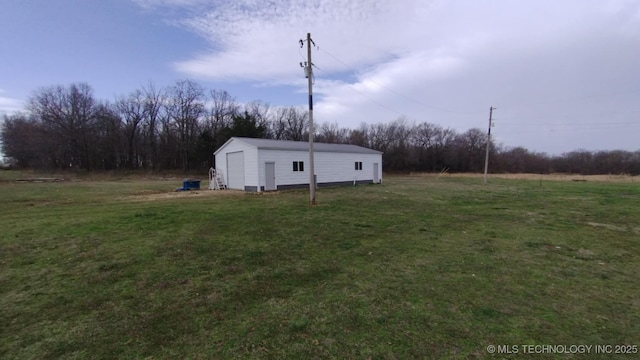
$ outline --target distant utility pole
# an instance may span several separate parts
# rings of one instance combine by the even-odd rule
[[[304,65],[300,63],[301,67],[303,67],[308,80],[309,114],[309,181],[310,205],[316,205],[315,192],[315,184],[314,157],[313,136],[314,132],[313,119],[313,102],[312,95],[313,73],[311,55],[311,44],[315,44],[311,38],[310,33],[307,33],[306,44],[307,42],[307,52],[308,60]],[[300,40],[301,47],[303,47],[304,41]]]
[[[494,107],[490,107],[489,121],[488,130],[488,134],[486,148],[485,164],[484,169],[484,182],[486,185],[487,181],[488,167],[489,156],[489,152],[491,140],[491,128],[493,124],[492,123],[492,113],[495,108]]]

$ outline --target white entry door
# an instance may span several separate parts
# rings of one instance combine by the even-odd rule
[[[265,191],[276,190],[275,171],[275,163],[271,162],[267,162],[266,164],[265,162]]]
[[[379,183],[379,165],[378,163],[374,163],[373,166],[373,182],[375,183]]]

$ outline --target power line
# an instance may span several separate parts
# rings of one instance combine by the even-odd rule
[[[500,125],[512,128],[527,128],[535,131],[539,129],[541,130],[561,132],[568,131],[568,127],[582,130],[589,129],[594,130],[611,128],[628,127],[636,128],[640,123],[626,122],[572,122],[568,123],[564,122],[531,123],[521,124],[505,122]],[[576,97],[538,102],[529,104],[505,106],[501,106],[502,109],[513,110],[526,111],[527,108],[546,103],[565,103],[598,98],[608,97],[623,94],[629,94],[640,92],[640,90],[630,90],[613,93],[609,93],[591,94],[587,96]],[[426,108],[453,114],[478,114],[478,112],[463,112],[440,108],[429,105],[412,97],[406,95],[394,89],[384,85],[369,77],[360,77],[360,83],[369,82],[397,96]],[[342,80],[332,76],[328,71],[324,71],[313,64],[313,66],[331,79],[337,80],[348,85],[348,88],[380,107],[401,116],[410,114],[404,113],[384,104],[368,95],[358,90],[355,85],[347,83]],[[345,67],[345,71],[349,71],[354,68],[324,48],[316,47],[317,50],[322,52]]]
[[[545,104],[556,103],[568,103],[592,99],[603,98],[628,94],[632,94],[640,92],[640,89],[630,89],[632,90],[604,93],[591,94],[584,96],[577,96],[560,99],[533,102],[521,105],[501,106],[502,109],[511,110],[517,109],[522,110],[532,107],[538,107]],[[378,86],[383,89],[400,97],[429,109],[454,114],[460,114],[464,115],[471,114],[478,114],[478,112],[465,112],[436,107],[406,95],[394,89],[380,83],[369,77],[363,77],[360,82],[368,81]],[[347,70],[354,68],[330,52],[323,48],[322,49],[318,47],[317,50],[323,52],[335,61],[343,65]],[[353,90],[366,97],[366,96],[352,87]],[[376,101],[370,98],[370,100],[375,102]],[[398,111],[393,110],[394,112],[399,113]],[[382,106],[388,109],[388,107]]]
[[[566,104],[573,103],[581,101],[600,98],[604,98],[629,94],[639,93],[640,89],[631,89],[633,90],[615,92],[601,93],[598,94],[594,93],[580,96],[576,96],[561,98],[552,99],[545,101],[539,101],[521,104],[518,105],[504,106],[500,108],[511,110],[512,109],[521,109],[527,107],[538,107],[544,105],[563,103]]]
[[[560,126],[566,127],[569,126],[577,127],[592,126],[616,127],[623,126],[640,126],[640,123],[626,122],[613,122],[609,123],[603,122],[578,123],[572,122],[573,123],[559,122],[552,122],[542,123],[538,122],[536,123],[507,123],[501,124],[501,126],[510,127],[527,127]]]
[[[390,107],[385,105],[369,96],[363,93],[356,89],[352,86],[348,86],[349,89],[357,93],[363,97],[379,106],[400,116],[405,116],[406,114],[398,111]],[[324,74],[330,77],[332,76],[327,72],[323,70],[315,65],[312,66],[314,67]]]

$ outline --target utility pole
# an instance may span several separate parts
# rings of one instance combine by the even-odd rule
[[[485,164],[484,169],[484,182],[486,185],[487,181],[488,166],[489,156],[489,152],[491,140],[492,115],[493,110],[495,109],[494,107],[490,107],[489,121],[488,130],[488,134],[486,148]]]
[[[310,205],[316,205],[315,192],[315,181],[314,158],[313,136],[314,132],[313,117],[313,100],[312,96],[313,74],[311,55],[311,45],[313,42],[310,33],[307,33],[307,52],[308,60],[304,67],[306,76],[308,80],[309,122],[309,183]],[[301,40],[301,46],[303,45],[303,41]]]

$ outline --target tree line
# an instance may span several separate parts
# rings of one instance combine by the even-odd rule
[[[71,169],[96,170],[143,169],[155,171],[195,171],[207,169],[213,165],[213,151],[235,136],[301,141],[308,140],[308,112],[300,107],[273,107],[259,100],[241,104],[226,91],[207,90],[192,80],[182,80],[164,89],[149,84],[108,102],[96,99],[90,86],[85,83],[46,87],[35,91],[26,104],[24,112],[4,116],[0,137],[3,152],[16,167],[38,169]],[[426,122],[418,123],[399,118],[388,123],[362,124],[354,129],[342,127],[336,123],[324,123],[314,129],[314,141],[321,142],[354,144],[382,151],[384,171],[407,172],[483,172],[487,140],[486,132],[476,127],[460,133],[453,129]],[[522,147],[508,148],[492,143],[489,150],[491,172],[527,173],[640,174],[640,150],[633,152],[619,150],[595,152],[580,150],[554,156],[530,151]]]

